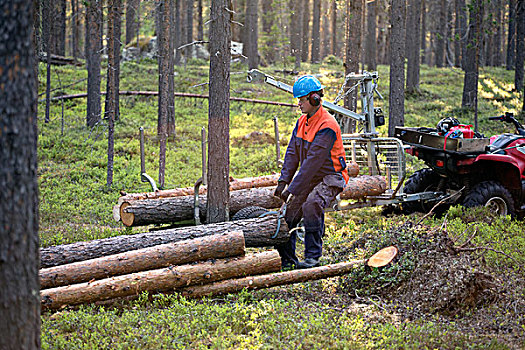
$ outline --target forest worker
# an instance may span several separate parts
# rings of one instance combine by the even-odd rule
[[[302,216],[305,230],[305,244],[304,261],[298,262],[295,252],[297,234],[293,231],[288,242],[275,246],[281,257],[283,270],[297,268],[308,268],[319,266],[319,260],[322,254],[322,237],[324,233],[324,211],[335,198],[343,189],[349,178],[346,168],[345,155],[341,134],[341,130],[335,118],[322,107],[323,88],[319,80],[311,75],[306,75],[299,78],[293,86],[293,96],[298,99],[298,105],[302,113],[295,126],[285,156],[282,170],[274,195],[281,198],[287,205],[285,220],[290,230],[298,225]],[[294,178],[299,165],[299,170]]]

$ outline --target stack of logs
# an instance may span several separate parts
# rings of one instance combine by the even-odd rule
[[[126,194],[120,197],[113,209],[113,216],[116,221],[122,221],[125,226],[137,226],[153,224],[166,224],[194,219],[195,200],[193,188],[177,188],[175,189],[144,193]],[[268,175],[259,177],[234,180],[230,181],[230,203],[229,207],[230,215],[234,215],[238,211],[249,206],[257,206],[269,209],[279,208],[282,203],[280,199],[273,196],[279,175]],[[340,199],[360,199],[365,197],[378,195],[383,193],[387,187],[385,179],[381,176],[358,175],[360,169],[356,163],[349,163],[347,169],[351,177],[345,189],[340,195]],[[200,188],[198,198],[199,212],[203,220],[206,216],[206,209],[207,197],[205,188]]]
[[[157,293],[176,292],[191,298],[236,292],[245,289],[258,289],[330,277],[347,273],[364,260],[329,265],[311,269],[280,272],[281,262],[279,255],[274,249],[245,255],[245,246],[267,246],[288,240],[288,229],[284,222],[277,226],[277,216],[260,218],[200,226],[200,230],[178,229],[128,236],[122,236],[41,249],[41,304],[43,309],[57,309],[67,306],[136,296],[143,292]],[[270,236],[280,225],[280,231],[275,240],[270,240]],[[138,244],[147,247],[136,250]],[[237,230],[244,227],[245,232]]]

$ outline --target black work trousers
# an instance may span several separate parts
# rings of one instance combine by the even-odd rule
[[[338,194],[343,190],[344,180],[337,175],[326,175],[322,182],[312,184],[312,190],[293,197],[287,205],[285,220],[290,230],[297,226],[302,217],[305,231],[305,250],[304,254],[305,258],[319,259],[322,254],[322,238],[324,234],[324,209],[328,207]],[[283,267],[292,264],[297,265],[298,261],[295,253],[297,236],[295,230],[291,235],[288,241],[275,247],[280,254]]]

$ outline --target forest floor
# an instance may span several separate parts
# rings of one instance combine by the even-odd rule
[[[494,217],[487,210],[453,207],[441,217],[425,217],[421,214],[403,215],[382,215],[381,207],[328,213],[322,264],[366,258],[384,246],[396,245],[400,251],[393,264],[378,269],[359,266],[348,276],[192,301],[176,295],[141,295],[138,300],[117,302],[110,305],[89,305],[42,313],[42,349],[158,349],[162,348],[193,349],[309,349],[462,348],[525,349],[525,222],[503,217]],[[43,123],[43,103],[39,107],[39,141],[40,227],[41,245],[46,246],[147,231],[151,227],[126,228],[112,220],[111,209],[121,192],[148,192],[148,184],[140,182],[139,126],[146,129],[146,169],[156,179],[158,158],[156,138],[157,99],[143,96],[121,96],[121,118],[116,127],[114,184],[108,189],[106,185],[106,124],[103,119],[92,131],[85,128],[85,98],[52,103],[50,123]],[[232,102],[230,172],[237,178],[278,172],[272,140],[265,135],[273,135],[273,117],[278,115],[282,141],[290,136],[298,112],[289,108]],[[177,135],[169,142],[166,169],[166,188],[191,186],[200,175],[200,128],[207,125],[207,100],[179,98],[176,102]],[[434,69],[423,66],[421,73],[421,94],[406,96],[406,126],[433,126],[443,117],[454,116],[464,123],[472,123],[473,115],[460,110],[462,75],[450,69]],[[489,122],[486,117],[519,110],[522,97],[512,91],[512,74],[503,69],[487,67],[480,74],[480,131],[488,135],[511,131]],[[156,90],[156,62],[123,63],[121,90]],[[205,62],[196,61],[185,67],[177,67],[176,91],[206,94],[207,66]],[[294,103],[292,97],[266,86],[246,84],[244,74],[232,74],[232,96]],[[336,63],[302,67],[305,72],[319,73],[328,97],[332,101],[340,87],[342,66]],[[85,69],[70,67],[53,67],[63,86],[85,77]],[[85,82],[61,90],[58,81],[52,81],[57,95],[85,92]],[[380,92],[388,91],[388,69],[380,65]],[[411,173],[424,165],[410,158],[407,168]],[[45,70],[40,66],[40,90],[45,89]],[[388,102],[377,100],[387,116]],[[235,65],[231,68],[242,73],[247,67]],[[292,82],[294,77],[282,75],[283,80]],[[280,75],[271,67],[262,70]],[[245,135],[258,136],[250,141]]]

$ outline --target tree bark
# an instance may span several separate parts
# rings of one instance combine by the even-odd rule
[[[93,0],[87,3],[86,9],[85,52],[88,75],[87,92],[87,128],[93,128],[101,119],[100,84],[101,84],[100,65],[102,44],[101,39],[102,15],[102,5],[101,0]]]
[[[419,92],[420,54],[420,20],[421,16],[420,11],[421,8],[419,0],[409,0],[407,10],[406,39],[407,70],[406,87],[407,93],[415,93]]]
[[[133,39],[138,37],[137,30],[138,32],[138,23],[137,19],[138,15],[138,8],[141,0],[126,0],[126,37],[125,42],[126,44],[130,43]],[[137,43],[137,47],[139,47],[138,45]]]
[[[479,65],[479,54],[482,36],[482,33],[483,5],[484,0],[472,0],[474,1],[470,9],[469,24],[466,55],[463,93],[462,98],[462,108],[474,109],[477,105],[477,94]]]
[[[172,243],[164,244],[103,257],[47,268],[40,270],[40,285],[41,289],[51,288],[107,278],[114,276],[178,265],[215,258],[216,259],[238,256],[243,256],[245,252],[244,236],[242,232],[227,232],[225,233]]]
[[[114,137],[114,122],[118,120],[119,106],[119,84],[120,62],[120,28],[121,0],[110,0],[108,4],[109,8],[108,15],[108,24],[107,28],[108,32],[107,39],[108,66],[107,71],[107,89],[105,105],[105,113],[108,123],[107,180],[107,187],[109,188],[113,182]]]
[[[515,67],[515,62],[516,40],[516,0],[509,0],[509,6],[508,31],[507,44],[506,67],[507,70],[513,70]]]
[[[41,267],[44,268],[76,262],[148,247],[218,234],[235,231],[243,231],[246,247],[263,247],[272,246],[286,242],[289,238],[288,227],[283,219],[278,227],[277,214],[270,215],[260,218],[217,223],[213,224],[187,227],[142,233],[133,235],[127,235],[89,241],[49,247],[40,249]],[[271,237],[277,233],[276,238]]]
[[[301,62],[302,34],[302,23],[300,19],[302,18],[302,9],[303,7],[301,1],[293,0],[289,0],[290,6],[290,40],[291,56],[295,57],[294,69],[299,70]]]
[[[193,14],[194,0],[186,0],[186,19],[185,23],[186,27],[185,31],[186,37],[186,43],[192,43],[194,38],[193,33]],[[185,55],[186,61],[192,57],[192,53],[194,49],[194,47],[192,46],[188,46],[185,50]]]
[[[331,33],[332,37],[331,44],[331,51],[332,55],[337,56],[338,54],[337,30],[337,0],[332,0],[331,3]]]
[[[204,32],[203,13],[203,7],[202,0],[198,0],[197,5],[197,40],[199,41],[203,41],[204,39]]]
[[[313,11],[312,34],[312,40],[311,63],[321,63],[320,50],[320,39],[321,33],[320,29],[321,13],[321,0],[313,0]],[[303,45],[303,58],[308,55],[308,45]],[[302,30],[308,30],[308,26],[304,26]],[[307,33],[302,36],[307,39]],[[308,14],[308,20],[309,18],[309,12]]]
[[[277,251],[267,251],[261,253],[234,258],[214,260],[192,265],[183,265],[114,277],[97,281],[43,290],[41,292],[41,304],[43,309],[56,309],[66,305],[75,305],[139,294],[146,291],[153,292],[167,292],[176,288],[218,281],[231,278],[268,273],[280,270],[281,266],[281,260]]]
[[[232,16],[228,9],[229,3],[225,0],[212,0],[211,11],[211,20],[209,35],[210,45],[209,96],[208,129],[208,172],[208,189],[207,223],[226,221],[229,216],[229,151],[229,115],[231,40],[231,24]]]
[[[435,61],[436,67],[443,67],[445,62],[444,58],[445,52],[445,44],[447,28],[447,0],[440,0],[439,7],[439,19],[437,22],[436,45],[435,46]]]
[[[421,59],[420,63],[423,64],[428,64],[427,59],[428,61],[428,56],[426,53],[427,47],[426,43],[427,39],[426,40],[427,34],[427,9],[426,0],[422,0],[421,3],[421,37],[420,41],[421,51]]]
[[[363,175],[356,177],[350,178],[344,190],[340,195],[340,199],[359,199],[363,198],[367,196],[374,196],[379,195],[385,192],[387,187],[386,181],[382,176],[376,175],[372,176],[368,175]]]
[[[377,24],[377,0],[375,0],[367,3],[367,29],[366,52],[366,56],[365,60],[369,71],[375,71],[377,68],[377,62],[376,58],[377,44],[376,30]]]
[[[310,24],[310,19],[311,15],[310,10],[310,0],[302,0],[302,21],[301,52],[301,62],[307,62],[310,51],[309,52],[310,44],[309,36]],[[315,11],[315,8],[312,10]]]
[[[182,296],[192,298],[200,298],[206,296],[218,295],[238,292],[244,289],[253,290],[268,288],[276,286],[291,284],[343,275],[351,272],[358,266],[364,263],[367,260],[357,260],[353,261],[340,263],[300,270],[295,270],[257,276],[253,276],[237,279],[229,279],[218,282],[196,286],[185,287],[177,290]]]
[[[467,46],[468,32],[467,21],[467,8],[465,0],[456,0],[458,3],[458,11],[455,15],[459,17],[459,32],[461,51],[461,68],[465,69],[466,64],[466,60],[467,52],[466,54]]]
[[[38,249],[39,243],[38,226],[39,220],[38,205],[37,158],[37,113],[36,106],[38,82],[35,69],[36,63],[33,42],[33,31],[32,22],[34,11],[32,0],[3,1],[0,7],[0,114],[0,209],[0,284],[2,288],[0,295],[0,349],[40,349],[40,308],[38,300],[39,285],[38,280]]]
[[[502,65],[502,44],[503,22],[503,12],[502,10],[503,0],[496,0],[494,4],[495,16],[495,23],[496,29],[494,34],[494,38],[493,53],[492,52],[493,58],[493,66],[498,67]]]
[[[152,224],[171,223],[194,219],[194,196],[182,196],[178,197],[149,200],[142,200],[122,203],[120,211],[121,220],[125,226],[140,226]],[[248,206],[258,206],[269,209],[281,207],[281,201],[278,197],[274,197],[273,194],[275,187],[268,187],[264,188],[258,188],[232,191],[228,205],[231,215]],[[208,194],[199,196],[199,210],[202,220],[206,219],[209,206],[208,202],[209,192]]]
[[[388,136],[393,137],[395,130],[395,126],[404,126],[404,86],[405,81],[404,74],[405,30],[405,14],[406,8],[404,0],[391,0],[391,24],[390,47],[390,80],[389,115]]]
[[[321,61],[330,54],[330,44],[331,46],[330,39],[330,19],[329,12],[330,2],[327,0],[321,2],[322,9],[321,11],[324,15],[321,20],[322,25],[321,56]]]
[[[246,43],[246,55],[248,58],[248,65],[249,69],[254,69],[258,68],[259,63],[258,42],[258,0],[247,0],[246,13],[246,19],[245,23],[246,27],[246,34],[247,38]]]
[[[358,73],[361,56],[361,50],[362,44],[361,40],[362,34],[362,24],[364,17],[364,0],[347,0],[346,7],[347,11],[346,30],[345,68],[345,76],[353,72]],[[357,109],[357,89],[347,95],[344,100],[344,106],[348,109],[355,112]],[[355,122],[349,118],[345,118],[342,126],[341,127],[343,133],[353,133],[355,130]],[[345,88],[345,92],[352,87],[349,83]]]
[[[525,0],[517,0],[516,23],[517,21],[516,36],[516,46],[515,69],[515,91],[523,91],[524,83],[524,72],[525,50]]]

